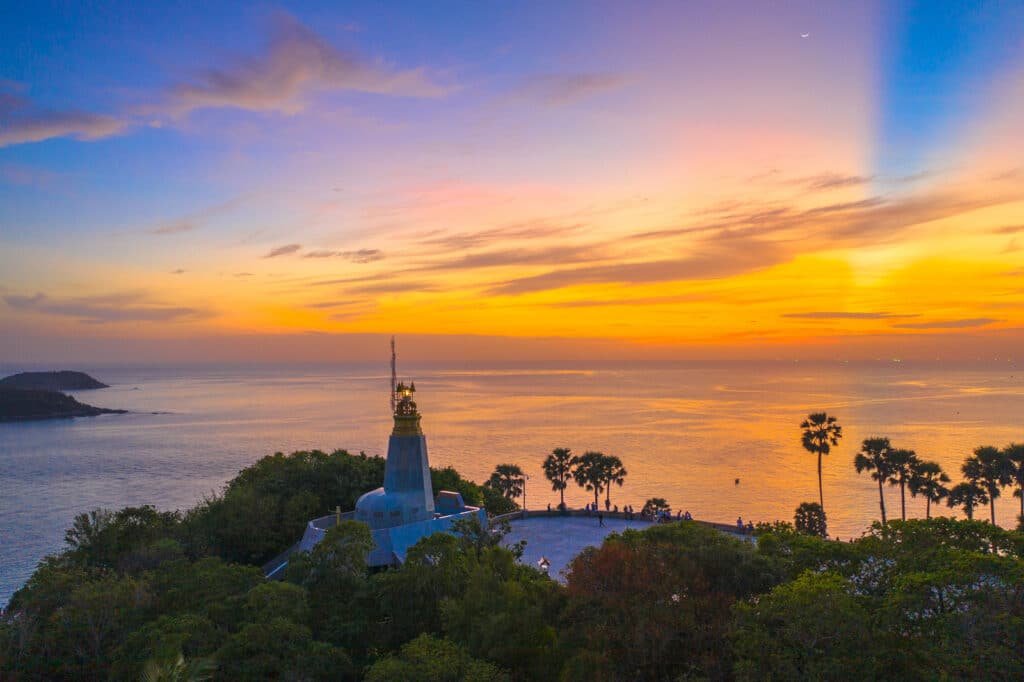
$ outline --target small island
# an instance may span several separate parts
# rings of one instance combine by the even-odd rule
[[[102,383],[84,372],[65,370],[59,371],[34,371],[17,373],[0,379],[0,388],[19,389],[33,389],[49,391],[67,391],[88,390],[108,388],[107,384]]]
[[[79,402],[72,397],[57,391],[29,389],[17,389],[0,386],[0,422],[36,420],[46,419],[93,416],[104,414],[125,414],[126,410],[101,408]]]

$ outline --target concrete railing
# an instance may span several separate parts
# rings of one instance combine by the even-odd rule
[[[553,509],[549,511],[545,509],[539,510],[520,510],[492,517],[490,522],[513,521],[536,517],[542,518],[549,517],[596,517],[598,512],[570,508],[565,510]],[[746,536],[754,534],[746,528],[742,529],[733,524],[694,519],[689,522],[705,525],[720,531],[732,534]],[[625,512],[600,511],[605,519],[614,519],[647,521],[654,523],[653,519],[643,517],[635,512],[630,515]],[[670,522],[683,521],[672,516]]]

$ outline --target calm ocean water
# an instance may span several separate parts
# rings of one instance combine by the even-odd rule
[[[639,505],[656,495],[700,518],[721,521],[790,519],[799,502],[817,500],[815,459],[800,448],[798,423],[809,410],[826,409],[840,418],[846,437],[824,464],[825,499],[830,531],[844,537],[858,535],[877,517],[877,489],[871,479],[856,474],[851,463],[860,440],[882,434],[959,474],[959,463],[976,445],[1024,441],[1024,370],[952,370],[896,365],[882,368],[736,367],[711,369],[555,371],[504,370],[480,371],[410,370],[402,373],[415,378],[432,465],[450,465],[481,483],[497,463],[516,462],[531,476],[527,490],[529,507],[542,507],[559,499],[543,478],[540,463],[552,447],[569,447],[579,454],[590,448],[621,456],[629,472],[625,485],[612,491],[612,503]],[[385,368],[293,367],[231,368],[82,368],[113,387],[75,395],[94,405],[130,409],[133,414],[18,424],[0,424],[0,605],[25,581],[40,558],[61,548],[64,530],[75,514],[99,507],[113,508],[149,503],[168,509],[189,507],[264,454],[313,448],[384,454],[390,426]],[[1012,524],[1018,504],[1007,489],[996,505],[999,523]],[[574,506],[586,503],[588,494],[574,486],[566,495]],[[898,491],[887,490],[889,513],[898,514]],[[914,499],[907,514],[924,516],[924,503]]]

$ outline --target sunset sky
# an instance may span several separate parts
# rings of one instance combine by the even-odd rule
[[[916,3],[818,2],[279,3],[249,6],[226,3],[5,3],[0,25],[0,361],[361,360],[386,355],[382,334],[416,338],[413,359],[758,358],[1024,359],[1024,2]]]

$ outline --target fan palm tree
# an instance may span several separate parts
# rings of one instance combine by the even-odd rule
[[[926,518],[930,519],[930,509],[932,502],[938,503],[950,493],[944,484],[951,482],[949,476],[944,472],[939,464],[935,462],[918,460],[914,465],[908,485],[912,496],[922,495],[926,500]]]
[[[908,480],[912,477],[913,468],[918,461],[915,451],[902,449],[894,449],[889,452],[888,458],[889,470],[889,476],[888,483],[899,486],[901,498],[901,520],[906,520],[905,494]]]
[[[542,464],[546,478],[552,483],[552,490],[560,492],[560,508],[565,509],[564,492],[572,475],[572,468],[575,463],[576,459],[568,448],[555,448]]]
[[[605,475],[605,455],[599,452],[589,451],[578,457],[573,472],[573,477],[577,484],[589,491],[593,491],[595,508],[598,504],[600,493],[604,491]]]
[[[817,467],[819,486],[819,503],[824,511],[822,477],[822,456],[830,453],[831,447],[837,445],[842,436],[842,430],[835,417],[823,412],[809,414],[800,425],[802,431],[802,445],[807,451],[817,455]]]
[[[1020,499],[1020,512],[1019,523],[1024,524],[1024,444],[1016,443],[1011,443],[1004,448],[1004,454],[1012,465],[1013,469],[1012,475],[1013,481],[1017,488],[1012,494]]]
[[[488,485],[499,492],[507,499],[512,500],[522,496],[524,487],[524,473],[518,465],[510,464],[499,464],[487,482]]]
[[[973,510],[978,506],[985,504],[989,502],[985,489],[979,483],[968,480],[958,484],[949,490],[947,497],[947,504],[950,508],[963,507],[969,520],[973,520]]]
[[[995,525],[995,500],[1000,494],[1002,487],[1010,484],[1013,479],[1013,463],[1005,456],[1004,452],[992,446],[982,446],[975,449],[974,454],[964,465],[964,474],[980,483],[986,490],[988,497],[992,524]],[[972,475],[968,476],[968,467]],[[971,462],[969,468],[967,462]]]
[[[883,483],[889,479],[890,473],[888,458],[891,448],[889,438],[870,438],[863,441],[860,452],[856,455],[854,463],[857,472],[861,473],[865,471],[871,472],[871,478],[877,481],[880,499],[880,505],[881,519],[884,526],[887,522],[884,498]]]
[[[610,506],[610,490],[613,483],[621,487],[628,472],[625,469],[622,462],[618,456],[611,455],[604,458],[604,483],[606,498],[606,508]]]

